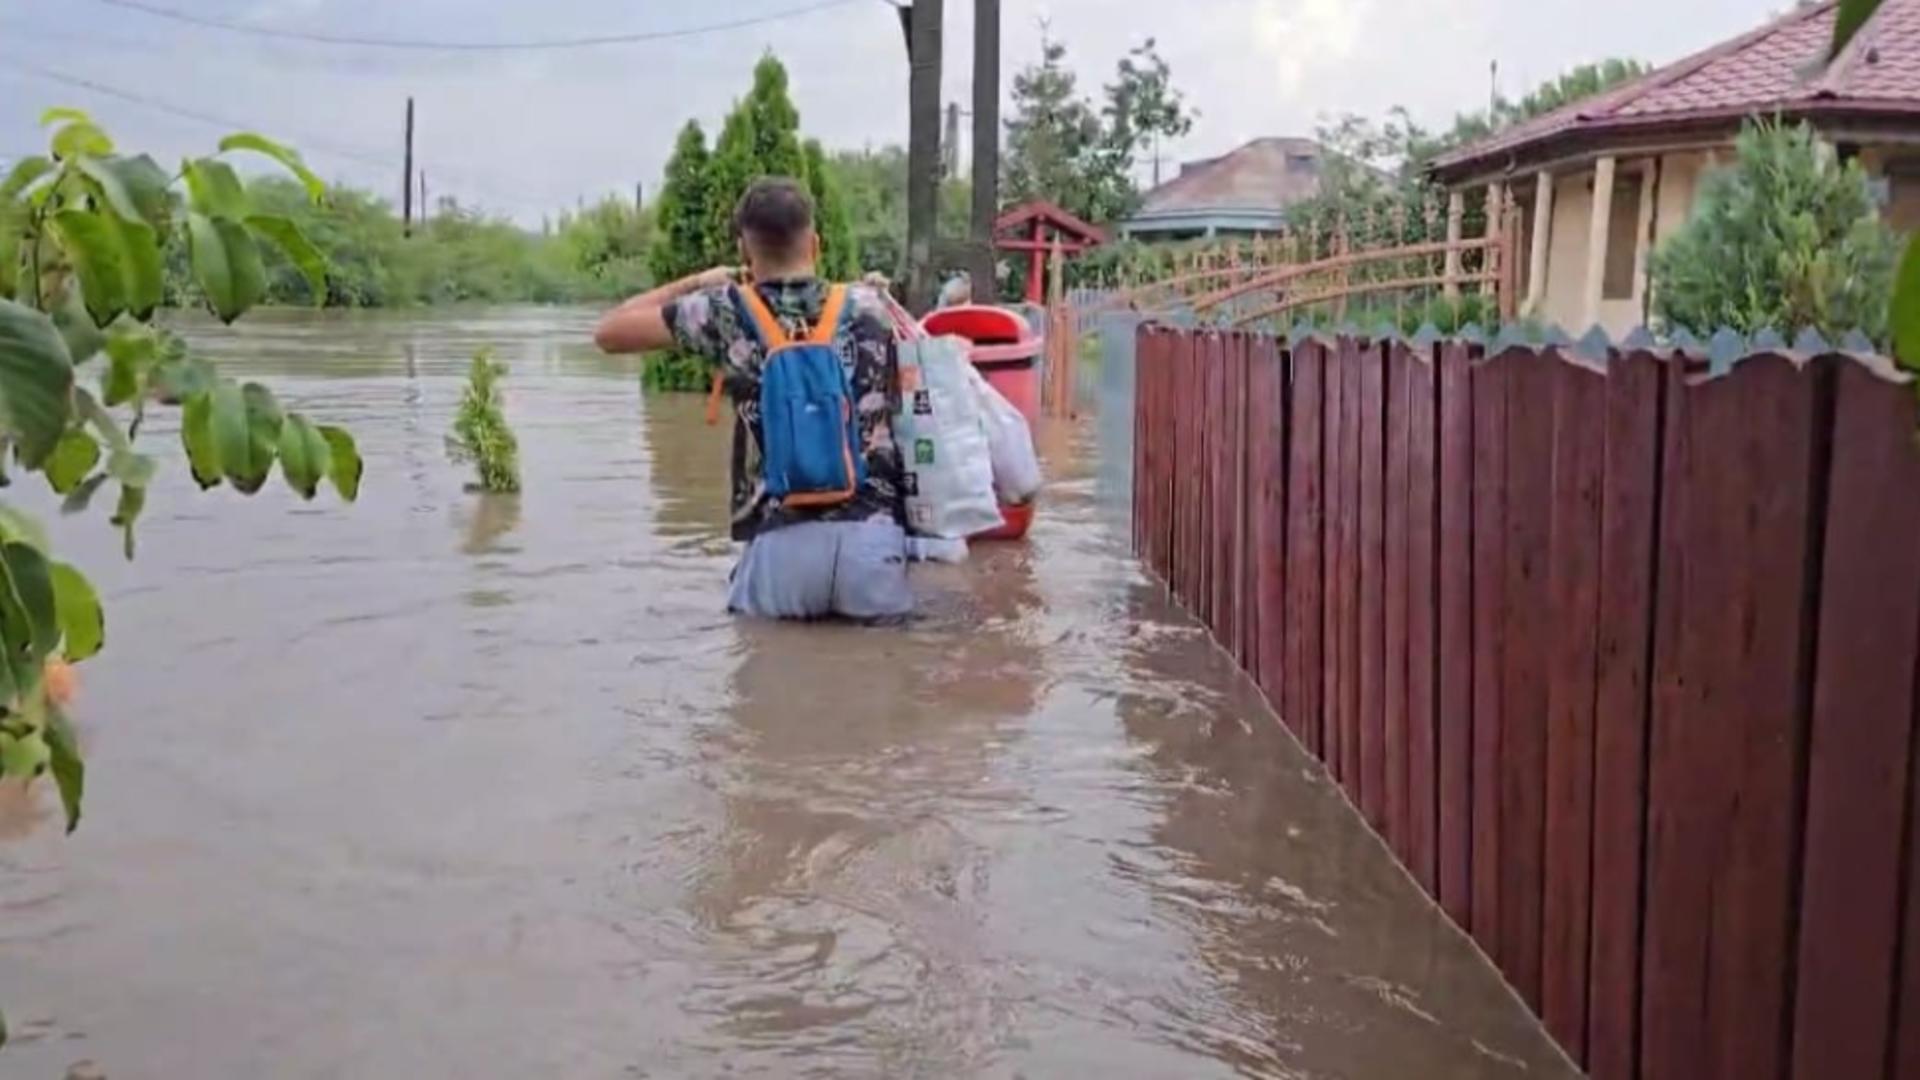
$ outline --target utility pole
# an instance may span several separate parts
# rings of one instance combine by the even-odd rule
[[[413,216],[413,167],[415,116],[414,99],[410,96],[406,100],[405,119],[405,143],[403,169],[403,236],[411,236]]]
[[[995,223],[999,213],[999,163],[1001,60],[1001,0],[975,0],[975,30],[973,87],[972,209],[969,234],[972,250],[969,269],[975,296],[986,301],[997,299],[996,260],[993,245]]]
[[[645,204],[644,197],[644,183],[640,182],[636,182],[634,190],[634,203],[636,211],[643,209]]]
[[[907,300],[909,309],[917,313],[928,311],[934,303],[933,241],[935,236],[940,155],[939,142],[944,0],[914,0],[909,17],[910,84],[909,89],[908,267]]]
[[[427,175],[423,167],[418,173],[419,179],[418,183],[419,193],[419,218],[424,227],[431,217]]]
[[[958,102],[950,102],[947,106],[941,149],[942,165],[942,180],[957,179],[959,172],[959,142],[961,111]]]

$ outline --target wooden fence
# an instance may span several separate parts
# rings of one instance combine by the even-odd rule
[[[1598,363],[1555,349],[1513,349],[1487,359],[1472,345],[1303,340],[1147,326],[1139,335],[1132,517],[1142,558],[1259,683],[1281,717],[1450,917],[1475,938],[1569,1053],[1600,1079],[1920,1077],[1920,820],[1915,819],[1916,670],[1920,670],[1920,461],[1913,390],[1881,360],[1758,354],[1713,377],[1699,358],[1615,350]]]

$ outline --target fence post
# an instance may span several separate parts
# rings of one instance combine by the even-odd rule
[[[1463,191],[1456,189],[1449,194],[1447,214],[1446,248],[1444,274],[1444,296],[1449,303],[1458,303],[1460,296],[1459,278],[1462,270],[1460,245],[1462,240],[1465,206]]]

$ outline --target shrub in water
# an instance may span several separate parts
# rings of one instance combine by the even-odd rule
[[[474,463],[478,474],[480,490],[495,493],[512,493],[520,490],[516,438],[504,418],[499,381],[506,373],[505,366],[494,361],[489,351],[482,350],[473,360],[448,445],[450,453],[456,461]]]

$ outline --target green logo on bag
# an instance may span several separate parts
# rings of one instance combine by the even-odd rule
[[[929,466],[935,464],[935,450],[933,441],[929,439],[918,439],[915,445],[915,464],[921,466]]]

